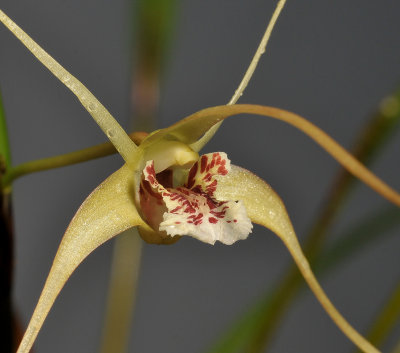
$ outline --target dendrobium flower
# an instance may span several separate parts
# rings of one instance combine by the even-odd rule
[[[140,207],[143,217],[152,228],[173,237],[181,235],[188,235],[210,244],[214,244],[217,240],[229,246],[239,239],[246,239],[252,228],[252,224],[246,213],[246,209],[240,200],[221,201],[217,199],[215,194],[218,184],[217,177],[225,177],[231,170],[230,162],[225,153],[217,152],[202,156],[196,161],[187,174],[187,179],[183,185],[173,188],[173,174],[168,170],[157,175],[154,168],[154,161],[148,161],[144,167],[140,190]],[[163,186],[160,182],[161,178],[165,181]]]
[[[293,125],[311,137],[352,173],[390,201],[400,206],[400,195],[376,177],[326,134],[308,121],[293,113],[276,108],[253,105],[240,105],[222,106],[205,109],[190,116],[169,127],[156,131],[144,138],[138,146],[134,143],[106,109],[83,85],[52,58],[0,10],[0,19],[45,66],[72,91],[106,134],[126,163],[97,187],[81,205],[71,222],[63,237],[41,295],[17,353],[28,353],[53,303],[71,274],[90,253],[106,241],[129,228],[138,227],[142,238],[149,243],[168,244],[177,241],[180,236],[188,235],[213,245],[217,240],[228,245],[247,237],[252,228],[251,221],[271,230],[283,241],[311,289],[326,311],[342,331],[363,351],[374,353],[379,351],[355,331],[336,309],[327,297],[314,276],[302,251],[283,203],[279,197],[268,184],[247,170],[231,165],[225,153],[219,152],[204,155],[199,157],[198,153],[225,118],[242,113],[273,117]]]

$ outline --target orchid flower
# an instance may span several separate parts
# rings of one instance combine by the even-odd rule
[[[272,230],[284,243],[311,289],[330,317],[350,340],[365,352],[379,352],[358,333],[336,309],[318,283],[303,253],[282,200],[267,183],[247,170],[232,164],[224,152],[216,152],[200,156],[199,152],[225,118],[244,113],[275,118],[295,126],[313,139],[353,174],[390,201],[400,206],[400,195],[368,170],[320,129],[296,114],[277,108],[254,105],[232,105],[215,107],[202,110],[166,128],[156,131],[141,139],[140,144],[136,145],[102,104],[89,92],[87,88],[60,65],[0,10],[0,19],[25,46],[60,80],[73,92],[110,140],[126,163],[110,176],[91,193],[79,208],[63,237],[41,295],[17,353],[28,353],[32,346],[50,309],[67,280],[84,259],[101,244],[129,228],[138,227],[140,235],[146,242],[160,244],[172,244],[186,234],[210,245],[218,241],[228,245],[246,238],[252,230],[252,222]]]

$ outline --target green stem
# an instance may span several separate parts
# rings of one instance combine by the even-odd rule
[[[3,190],[9,190],[11,185],[14,180],[22,176],[32,173],[67,166],[107,156],[117,152],[114,146],[110,142],[104,143],[84,149],[60,155],[42,159],[27,162],[11,168],[4,174],[3,183]],[[147,134],[142,132],[134,132],[129,135],[134,142],[139,145]]]
[[[128,344],[128,338],[130,333],[132,314],[134,310],[141,258],[142,241],[136,228],[129,230],[120,235],[114,245],[113,254],[113,260],[109,286],[106,314],[105,315],[106,319],[104,323],[101,347],[100,353],[116,352],[121,353],[125,352]]]
[[[134,29],[136,43],[135,48],[132,52],[137,53],[133,67],[131,95],[132,110],[134,118],[130,128],[151,131],[155,129],[159,98],[160,74],[167,50],[175,16],[175,0],[141,0],[135,3],[133,24],[137,24]],[[123,353],[127,351],[129,333],[134,312],[137,283],[139,274],[142,241],[138,234],[137,230],[130,230],[115,240],[111,274],[107,304],[107,309],[104,321],[103,335],[100,353]]]

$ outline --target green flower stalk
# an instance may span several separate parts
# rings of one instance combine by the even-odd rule
[[[107,110],[82,84],[51,57],[10,19],[0,9],[0,19],[25,46],[60,80],[72,91],[108,137],[126,163],[96,188],[83,203],[72,220],[62,240],[39,300],[17,353],[28,353],[31,348],[52,305],[71,274],[88,255],[103,243],[127,229],[137,226],[143,239],[149,243],[170,244],[178,241],[181,236],[188,235],[210,244],[219,241],[227,245],[248,237],[252,227],[251,222],[259,224],[273,231],[285,244],[307,283],[330,317],[350,340],[364,352],[375,353],[379,351],[357,332],[336,309],[318,283],[303,253],[283,202],[267,183],[245,169],[232,165],[224,152],[217,152],[201,156],[197,153],[224,119],[242,113],[271,117],[290,124],[307,134],[353,174],[391,202],[400,206],[400,195],[373,174],[320,129],[296,114],[277,108],[254,105],[234,105],[209,108],[196,113],[167,128],[153,132],[138,145],[133,142]]]

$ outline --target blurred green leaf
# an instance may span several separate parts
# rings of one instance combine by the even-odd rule
[[[9,146],[9,140],[7,130],[5,111],[3,105],[2,101],[1,92],[0,93],[0,152],[1,158],[4,160],[0,163],[4,164],[4,166],[7,170],[10,167],[11,163],[10,151]]]
[[[263,316],[270,311],[273,294],[272,289],[267,295],[257,302],[257,304],[253,304],[250,310],[244,314],[242,318],[235,323],[231,328],[211,349],[206,352],[210,353],[231,353],[244,352],[251,337],[255,334],[253,333],[259,331],[256,329],[260,326]]]
[[[390,333],[394,328],[396,324],[399,320],[400,314],[400,282],[397,283],[390,295],[384,303],[383,308],[379,314],[375,319],[371,328],[367,336],[369,341],[374,345],[379,346],[383,344],[388,337]],[[362,353],[358,351],[357,351],[357,353]]]
[[[159,101],[160,81],[166,62],[168,50],[170,47],[176,16],[176,0],[140,0],[134,5],[133,32],[133,65],[131,98],[133,118],[131,126],[132,130],[153,131],[157,125],[156,120]]]
[[[356,226],[341,236],[340,239],[330,246],[327,250],[320,253],[315,260],[315,271],[322,274],[339,263],[353,255],[384,235],[386,236],[393,229],[400,225],[400,208],[391,205],[374,213],[368,216]]]
[[[170,46],[170,42],[175,24],[177,8],[176,4],[176,0],[140,0],[134,8],[134,19],[133,23],[136,24],[134,28],[135,36],[137,40],[136,47],[140,70],[144,70],[144,74],[158,75],[164,62],[165,56]]]
[[[400,226],[400,210],[394,206],[390,206],[367,216],[349,231],[338,237],[337,241],[324,251],[313,261],[312,266],[319,276],[324,276],[331,270],[353,257],[375,241],[380,240],[390,235],[394,235],[390,231]],[[230,329],[207,353],[228,353],[249,352],[249,345],[259,333],[264,324],[264,318],[274,310],[273,305],[274,301],[273,299],[276,294],[276,286],[273,286],[264,297],[240,318]],[[301,287],[306,288],[303,284]]]

